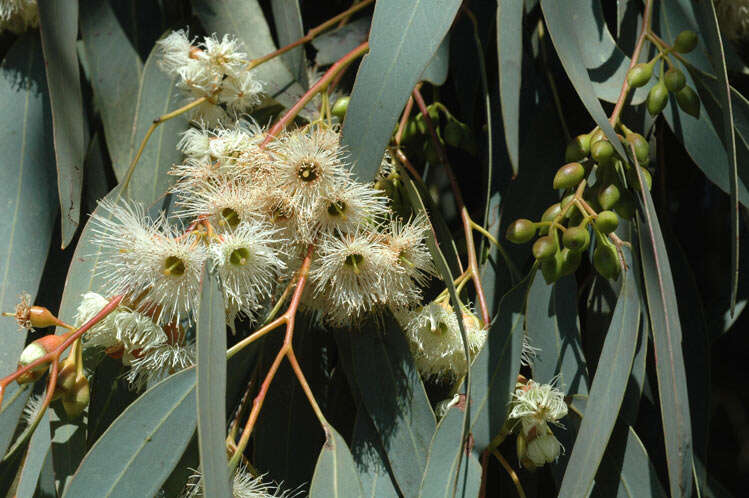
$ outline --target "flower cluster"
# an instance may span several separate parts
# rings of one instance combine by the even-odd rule
[[[19,34],[24,32],[28,29],[37,27],[39,23],[37,0],[0,0],[0,33],[7,30],[13,33]]]
[[[239,467],[234,472],[232,479],[232,498],[292,498],[299,495],[299,492],[292,490],[284,490],[278,485],[268,482],[263,481],[263,476],[255,477],[251,474],[243,467]],[[185,498],[192,498],[203,497],[204,493],[201,474],[198,472],[189,477],[185,492],[181,495]]]
[[[517,453],[521,464],[530,470],[548,463],[555,462],[563,448],[550,429],[549,424],[561,426],[559,420],[567,415],[568,409],[562,393],[555,387],[555,383],[547,384],[540,384],[531,379],[524,383],[518,383],[513,395],[512,408],[509,416],[519,427],[519,433],[517,437]]]
[[[225,34],[221,40],[214,36],[204,38],[200,44],[188,38],[186,31],[179,30],[171,33],[157,43],[162,55],[161,66],[166,72],[177,78],[179,88],[191,99],[203,97],[207,100],[192,111],[193,118],[212,125],[234,119],[237,115],[250,111],[261,102],[262,85],[247,68],[246,54],[242,50],[242,44],[235,38]]]

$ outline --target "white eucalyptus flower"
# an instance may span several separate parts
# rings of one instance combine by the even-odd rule
[[[133,390],[140,390],[161,380],[172,374],[195,364],[196,353],[194,344],[184,345],[166,343],[151,349],[133,360],[130,364],[130,370],[125,377]]]
[[[555,387],[554,382],[550,384],[540,384],[531,379],[525,384],[518,384],[513,395],[512,407],[509,417],[520,421],[524,432],[528,433],[532,427],[544,423],[550,423],[561,425],[558,421],[568,414],[568,408],[563,393]]]
[[[352,231],[361,226],[371,225],[387,214],[387,199],[376,189],[369,185],[351,181],[344,181],[321,198],[313,217],[319,229],[330,232],[337,230],[344,232]]]
[[[37,0],[0,0],[0,33],[7,30],[17,34],[23,33],[30,28],[38,27],[39,21]]]
[[[299,495],[299,492],[294,490],[283,490],[280,485],[269,482],[263,481],[263,476],[256,477],[249,473],[245,467],[241,466],[234,471],[232,478],[232,498],[292,498]],[[204,497],[202,476],[199,471],[189,477],[183,498],[191,498]]]

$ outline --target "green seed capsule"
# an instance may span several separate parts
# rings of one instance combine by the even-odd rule
[[[682,71],[675,67],[672,67],[666,71],[664,75],[664,83],[667,88],[670,92],[677,92],[681,90],[686,84],[686,80],[685,76]]]
[[[649,145],[646,139],[642,135],[635,133],[631,133],[626,136],[626,141],[634,147],[635,153],[637,159],[640,164],[646,164],[650,161],[649,152]]]
[[[602,140],[606,139],[606,136],[603,130],[599,129],[597,129],[591,134],[590,145],[591,149],[593,145],[594,144],[599,141]]]
[[[635,211],[634,201],[630,193],[626,191],[624,191],[621,196],[619,201],[614,207],[614,211],[621,217],[625,219],[629,220],[633,219]]]
[[[595,162],[601,165],[605,165],[609,163],[612,158],[614,153],[614,149],[610,142],[609,143],[605,138],[594,143],[591,147],[591,155]]]
[[[587,134],[581,134],[574,138],[567,146],[565,153],[565,160],[568,162],[580,161],[589,155],[590,151],[591,136]]]
[[[560,253],[556,253],[553,257],[543,261],[541,261],[540,268],[545,281],[548,284],[552,284],[562,276],[563,261]]]
[[[620,264],[618,259],[618,255],[615,249],[607,244],[599,243],[596,247],[593,256],[593,264],[596,270],[605,278],[614,279],[618,278],[620,271]]]
[[[453,147],[459,147],[463,138],[463,131],[459,123],[453,120],[450,120],[445,127],[444,133],[444,137],[447,144]]]
[[[676,38],[673,45],[673,49],[677,52],[682,53],[687,53],[692,51],[696,46],[698,42],[697,34],[693,31],[689,30],[685,30],[680,33]]]
[[[563,243],[566,248],[571,251],[576,252],[582,251],[588,247],[590,240],[590,235],[586,227],[579,226],[568,227],[563,236]]]
[[[582,258],[582,253],[579,251],[575,251],[565,248],[560,253],[561,264],[560,271],[560,276],[564,276],[569,275],[575,272],[579,266],[581,262]]]
[[[598,213],[597,217],[595,221],[595,227],[600,233],[607,234],[615,231],[619,224],[619,218],[615,212],[607,210]]]
[[[561,211],[561,203],[555,203],[548,207],[541,217],[541,221],[546,222],[550,222],[554,220],[558,216]],[[539,230],[539,234],[543,235],[547,234],[549,230],[549,226],[542,226]]]
[[[337,99],[331,110],[332,114],[342,120],[344,119],[350,99],[348,96],[344,96]]]
[[[663,81],[660,81],[654,85],[649,92],[647,100],[647,104],[648,112],[653,116],[655,116],[662,112],[668,101],[668,90]]]
[[[687,113],[696,118],[699,118],[700,110],[700,101],[698,96],[695,91],[688,86],[684,86],[676,95],[677,102],[680,108]]]
[[[630,86],[634,88],[642,87],[648,83],[652,76],[653,70],[653,64],[649,63],[638,63],[628,71],[626,78]]]
[[[527,219],[516,219],[508,228],[506,234],[507,239],[516,244],[522,244],[531,240],[536,235],[536,224]]]
[[[547,235],[537,239],[532,248],[533,255],[537,260],[542,261],[552,258],[557,251],[557,244],[552,236]]]
[[[573,201],[574,197],[574,194],[569,194],[563,198],[561,202],[561,210],[564,211],[567,207],[569,203]],[[573,206],[568,210],[563,218],[568,219],[573,216],[578,207]]]
[[[598,191],[597,199],[599,204],[604,210],[608,210],[612,208],[617,204],[620,199],[621,195],[620,191],[617,185],[612,183],[602,188]]]
[[[634,169],[630,169],[627,173],[628,180],[630,184],[636,191],[640,191],[640,185],[638,176]],[[652,190],[652,176],[649,170],[645,169],[647,168],[640,167],[639,170],[642,177],[643,181],[648,189],[648,191]]]
[[[560,167],[556,174],[553,181],[553,189],[565,189],[574,187],[578,185],[585,175],[585,169],[579,162],[572,162]]]

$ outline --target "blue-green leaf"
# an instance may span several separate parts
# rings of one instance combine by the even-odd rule
[[[315,38],[311,43],[316,50],[315,59],[316,66],[324,66],[333,64],[359,45],[367,40],[371,23],[371,16],[366,16],[357,19],[333,30],[325,33]]]
[[[80,28],[90,75],[90,82],[93,89],[96,106],[100,113],[108,150],[117,178],[121,181],[128,166],[129,145],[143,65],[138,54],[114,13],[111,3],[107,0],[81,0],[80,19]]]
[[[462,439],[463,419],[464,415],[462,410],[452,407],[445,415],[437,426],[437,430],[431,442],[426,468],[421,485],[419,496],[425,498],[475,497],[479,495],[482,471],[478,458],[474,452],[470,452],[466,458],[459,458],[461,451],[456,453],[455,449],[463,449]]]
[[[271,5],[273,14],[274,24],[276,28],[279,46],[283,47],[296,41],[304,36],[304,31],[300,7],[299,0],[272,0]],[[280,56],[295,78],[304,88],[308,88],[309,84],[307,74],[307,66],[304,51],[304,47],[300,46],[285,53]]]
[[[599,360],[599,366],[593,379],[582,422],[568,463],[559,493],[559,497],[570,497],[587,496],[592,488],[595,475],[614,427],[627,386],[637,342],[640,316],[640,300],[638,290],[637,277],[631,269],[622,273],[623,284]]]
[[[52,114],[54,145],[57,167],[57,180],[62,222],[62,248],[66,247],[72,239],[79,224],[84,161],[86,142],[84,127],[84,116],[76,44],[78,29],[78,3],[61,0],[39,0],[38,4],[40,28]]]
[[[436,86],[440,86],[445,83],[448,75],[450,56],[450,43],[451,37],[449,31],[443,39],[434,55],[420,77],[420,80],[428,82]]]
[[[389,315],[383,318],[384,328],[375,322],[370,322],[351,336],[354,373],[364,404],[379,435],[399,487],[406,496],[416,496],[425,466],[429,443],[435,430],[436,422],[420,376],[414,365],[406,338],[393,318]]]
[[[520,98],[523,51],[523,2],[512,0],[499,0],[497,7],[497,49],[499,72],[499,90],[505,138],[507,145],[507,149],[514,175],[518,174],[520,148],[519,139],[520,117]]]
[[[370,52],[365,57],[357,74],[344,124],[342,143],[348,148],[350,160],[355,166],[355,175],[359,180],[371,181],[377,172],[398,116],[427,65],[435,53],[453,21],[461,2],[457,0],[444,0],[437,9],[431,2],[423,0],[380,0],[376,2],[370,35]]]
[[[399,496],[391,478],[388,468],[388,461],[377,432],[368,414],[365,409],[360,408],[357,413],[353,431],[351,450],[357,467],[358,473],[364,496],[375,498],[390,498]]]
[[[310,487],[309,498],[355,498],[363,496],[354,460],[344,440],[332,426],[325,426],[326,441],[319,456]]]
[[[682,349],[682,333],[674,286],[668,257],[653,203],[647,188],[642,188],[644,182],[640,177],[642,214],[638,213],[638,224],[643,277],[647,296],[648,310],[652,327],[659,398],[662,418],[671,496],[689,495],[692,489],[692,434],[687,387],[687,382]]]
[[[124,411],[100,439],[91,448],[64,492],[63,497],[81,498],[153,496],[160,488],[180,458],[194,432],[196,425],[195,393],[196,381],[195,368],[190,368],[169,377],[150,389]]]
[[[223,296],[217,277],[204,269],[201,286],[201,298],[196,328],[197,360],[196,374],[197,378],[196,396],[197,400],[197,427],[204,495],[214,497],[232,497],[226,454],[226,434],[225,430],[226,412],[225,406],[226,384],[226,315]]]
[[[49,455],[49,451],[51,444],[51,437],[49,421],[49,416],[46,412],[30,439],[29,446],[22,463],[23,467],[16,492],[16,496],[23,497],[29,497],[34,496],[42,469]]]

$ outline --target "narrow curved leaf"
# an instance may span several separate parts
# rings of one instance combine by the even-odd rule
[[[464,415],[461,409],[454,407],[447,412],[438,425],[430,446],[429,454],[426,468],[421,485],[419,496],[425,498],[431,498],[474,497],[479,496],[482,472],[481,465],[475,453],[471,452],[461,461],[455,451],[456,447],[460,449],[465,447],[461,443],[462,439],[463,419]]]
[[[196,423],[195,397],[196,377],[195,368],[189,368],[167,378],[150,389],[124,411],[88,453],[64,492],[63,497],[82,498],[152,496],[158,491],[183,453],[195,429]]]
[[[379,0],[375,5],[370,38],[370,50],[362,62],[355,81],[342,133],[342,143],[348,148],[350,161],[355,165],[355,176],[362,181],[372,181],[379,167],[396,120],[418,80],[435,53],[453,21],[461,2],[457,0],[444,0],[436,9],[433,3],[425,0]]]
[[[22,413],[30,394],[30,390],[28,386],[24,388],[9,389],[5,394],[3,400],[3,404],[0,410],[0,455],[4,456],[12,440],[12,438],[19,423]]]
[[[518,175],[520,147],[519,140],[521,76],[522,72],[523,46],[523,2],[512,0],[499,0],[497,7],[497,51],[499,71],[499,91],[506,144],[514,175]]]
[[[413,496],[417,494],[424,469],[429,445],[436,426],[436,421],[419,374],[414,365],[406,339],[395,320],[390,316],[385,316],[383,329],[377,323],[369,322],[359,331],[351,335],[351,339],[354,373],[364,404],[378,433],[399,487],[406,496]]]
[[[636,276],[630,270],[622,273],[623,282],[622,287],[606,338],[587,402],[585,412],[562,482],[559,493],[559,497],[572,497],[587,496],[593,486],[593,481],[614,427],[627,386],[637,342],[640,316],[640,301]]]
[[[363,496],[362,490],[353,458],[344,440],[332,426],[326,426],[326,441],[319,456],[312,480],[309,494],[310,498],[355,498]]]
[[[374,498],[391,498],[399,496],[391,478],[388,466],[388,461],[376,430],[371,421],[365,409],[360,408],[357,412],[352,438],[351,451],[358,470],[358,473],[364,496]]]
[[[78,28],[78,3],[61,0],[39,0],[38,4],[40,28],[52,114],[54,145],[57,168],[57,180],[62,222],[62,247],[65,248],[71,241],[79,224],[84,160],[86,143],[82,96],[76,47]]]
[[[352,21],[342,26],[318,36],[311,43],[317,52],[315,55],[315,64],[318,66],[325,66],[333,64],[359,45],[367,40],[371,24],[371,16],[365,16]]]
[[[291,44],[304,36],[304,31],[300,7],[299,0],[272,0],[271,4],[274,22],[277,34],[279,46],[282,47]],[[281,57],[294,77],[305,89],[309,87],[304,47],[300,46],[285,53]]]
[[[225,430],[226,412],[225,404],[226,390],[226,315],[223,296],[216,276],[204,269],[202,280],[201,298],[196,328],[197,360],[196,374],[197,378],[196,396],[197,400],[197,427],[204,495],[214,497],[232,497],[226,454],[226,434]]]
[[[440,86],[444,84],[448,75],[450,56],[450,43],[451,37],[449,31],[443,39],[434,55],[420,77],[420,81],[426,81],[436,86]]]
[[[640,187],[643,192],[640,198],[642,215],[638,211],[638,224],[643,277],[647,298],[649,315],[652,327],[659,398],[662,418],[671,496],[689,495],[692,490],[692,474],[693,458],[691,418],[689,407],[687,382],[682,347],[682,333],[674,285],[667,253],[653,203],[647,188],[642,189],[643,181],[638,171]]]
[[[16,496],[23,497],[29,497],[34,496],[44,464],[50,455],[51,437],[49,420],[49,416],[46,412],[30,439],[29,445],[22,463],[23,467],[16,492]]]
[[[81,0],[80,29],[90,74],[90,82],[93,89],[96,106],[100,113],[109,154],[118,180],[122,180],[129,163],[129,139],[131,135],[143,65],[138,54],[116,16],[110,2],[105,0]]]

